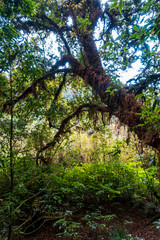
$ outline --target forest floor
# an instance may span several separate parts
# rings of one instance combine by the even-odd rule
[[[16,239],[17,240],[27,239],[30,240],[57,240],[61,239],[66,240],[72,240],[76,239],[81,240],[106,240],[111,239],[109,240],[115,239],[117,240],[125,238],[119,238],[111,237],[111,232],[117,231],[121,232],[125,230],[127,234],[131,234],[134,240],[138,239],[149,240],[160,240],[160,223],[159,228],[154,225],[154,221],[160,218],[160,212],[157,207],[157,212],[150,207],[149,203],[144,203],[140,206],[133,206],[132,204],[124,203],[120,203],[116,202],[118,203],[106,204],[103,207],[103,215],[110,215],[115,213],[116,217],[106,223],[103,219],[97,220],[99,227],[92,228],[82,222],[83,226],[78,229],[78,237],[71,236],[67,236],[63,235],[61,238],[56,235],[59,230],[57,227],[53,227],[53,222],[49,222],[36,232],[34,235]],[[80,219],[86,214],[85,210],[75,217],[74,221],[80,222]],[[105,222],[106,227],[103,230],[102,226]],[[110,239],[109,237],[110,234]]]

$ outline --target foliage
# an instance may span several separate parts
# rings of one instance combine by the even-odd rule
[[[113,233],[112,233],[110,238],[108,239],[111,240],[143,240],[142,238],[134,237],[131,236],[131,234],[127,234],[127,231],[122,227],[117,226],[113,231]]]
[[[157,129],[158,131],[159,127],[160,118],[159,113],[160,111],[159,92],[155,92],[154,90],[149,90],[151,91],[148,91],[144,94],[137,95],[136,98],[142,98],[142,100],[145,99],[145,106],[140,107],[143,109],[142,113],[136,113],[139,114],[141,117],[141,119],[144,119],[144,125],[148,126],[151,122],[152,123],[156,131]]]
[[[157,220],[152,223],[157,227],[155,228],[159,229],[160,227],[160,219]]]
[[[13,226],[12,231],[16,234],[28,235],[41,227],[48,221],[53,221],[53,227],[59,229],[58,235],[78,238],[80,227],[87,226],[92,230],[98,228],[107,232],[107,222],[112,221],[115,215],[105,215],[101,210],[94,211],[96,207],[102,207],[102,203],[117,201],[141,201],[152,198],[152,204],[156,205],[157,201],[153,196],[158,187],[157,174],[157,164],[158,160],[153,150],[148,150],[145,145],[146,154],[138,149],[139,142],[123,130],[122,135],[128,135],[127,140],[118,138],[110,131],[109,124],[112,115],[116,115],[122,123],[129,125],[129,130],[134,130],[143,141],[158,149],[159,137],[160,108],[159,101],[159,42],[160,38],[159,25],[159,6],[157,0],[135,1],[114,1],[103,3],[97,0],[50,1],[32,0],[8,0],[0,2],[0,121],[0,222],[2,237],[7,237],[9,227]],[[119,81],[121,71],[129,69],[138,60],[142,64],[139,73],[125,85]],[[10,189],[11,176],[11,146],[10,141],[12,133],[13,152],[13,190]],[[78,211],[83,210],[88,206],[81,222],[77,222],[74,218]],[[111,237],[121,238],[121,231],[117,229],[117,235]],[[153,136],[146,139],[146,132]],[[10,128],[13,119],[13,129]]]
[[[53,226],[58,226],[60,235],[71,236],[78,236],[78,229],[82,227],[82,223],[74,220],[77,212],[81,212],[88,205],[88,211],[82,220],[90,229],[99,228],[105,229],[108,221],[112,221],[115,215],[104,215],[101,211],[100,207],[106,202],[119,201],[130,199],[138,200],[150,197],[150,192],[148,188],[148,177],[151,185],[151,180],[155,189],[156,181],[153,179],[155,172],[148,175],[140,166],[140,162],[136,162],[136,169],[135,164],[123,162],[119,160],[114,156],[107,158],[105,162],[83,162],[79,167],[79,162],[69,163],[65,168],[62,164],[56,163],[45,167],[40,165],[37,167],[32,159],[28,156],[16,159],[14,169],[14,178],[15,184],[13,193],[10,193],[7,187],[9,169],[6,165],[1,167],[1,178],[0,182],[1,202],[1,209],[0,213],[1,219],[2,236],[6,235],[7,226],[12,222],[15,234],[27,234],[33,232],[47,221],[54,221]],[[94,213],[94,211],[99,205],[99,210]],[[96,221],[104,220],[103,224]],[[10,214],[10,206],[13,210]]]

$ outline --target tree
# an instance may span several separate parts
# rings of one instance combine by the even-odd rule
[[[47,92],[46,82],[49,78],[56,82],[57,77],[63,76],[63,81],[59,81],[59,87],[54,91],[56,100],[65,84],[69,84],[74,81],[78,81],[79,77],[99,95],[107,110],[110,116],[115,115],[121,123],[127,125],[129,129],[137,134],[140,140],[160,151],[160,131],[159,126],[153,126],[151,122],[145,120],[144,108],[149,111],[148,107],[145,107],[146,90],[150,89],[154,90],[155,100],[151,101],[152,106],[151,112],[156,115],[159,122],[159,106],[157,100],[159,96],[159,82],[160,78],[158,65],[159,63],[159,56],[158,47],[160,36],[159,27],[160,23],[158,11],[159,11],[159,4],[157,0],[137,1],[113,1],[111,5],[97,0],[66,0],[44,1],[40,0],[30,1],[31,0],[12,1],[8,0],[1,3],[1,19],[2,27],[1,32],[4,33],[6,28],[6,22],[11,26],[18,31],[17,43],[14,47],[12,58],[21,76],[21,86],[17,91],[13,100],[14,105],[27,98],[32,95],[35,99],[43,92]],[[128,69],[137,59],[141,59],[142,67],[141,72],[135,79],[131,79],[128,86],[119,82],[118,71]],[[5,41],[0,52],[2,61],[2,72],[7,71]],[[11,102],[7,99],[2,110],[5,111],[11,106]],[[135,99],[135,95],[142,96],[142,99]],[[46,144],[43,149],[51,146],[53,144]],[[153,47],[148,46],[151,40]],[[53,109],[53,100],[50,109]],[[52,126],[49,115],[48,120]],[[55,48],[58,50],[51,50]]]

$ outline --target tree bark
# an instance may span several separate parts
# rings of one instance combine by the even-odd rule
[[[97,93],[105,104],[108,110],[110,116],[114,115],[119,118],[120,123],[128,126],[130,130],[135,132],[140,140],[149,145],[160,151],[160,133],[154,129],[154,126],[146,126],[143,119],[137,114],[142,112],[141,108],[142,104],[141,102],[135,99],[135,94],[127,93],[124,88],[118,87],[120,88],[115,88],[113,82],[112,84],[111,79],[108,75],[104,75],[103,69],[100,75],[100,69],[98,65],[98,71],[94,68],[92,66],[84,68],[82,66],[77,60],[69,56],[68,60],[71,64],[72,68],[71,71],[83,78],[85,82],[91,86]],[[105,91],[110,87],[111,89],[115,89],[113,95]],[[139,126],[140,123],[143,126]]]
[[[120,122],[128,126],[130,130],[135,132],[141,141],[155,148],[160,152],[160,130],[155,131],[154,126],[145,125],[143,119],[136,113],[141,113],[142,111],[141,107],[142,103],[135,99],[135,95],[131,93],[127,93],[123,87],[115,85],[108,74],[104,71],[100,56],[95,43],[94,36],[95,27],[99,18],[103,18],[105,12],[111,20],[109,26],[118,26],[116,15],[111,16],[111,11],[107,10],[102,11],[99,0],[86,0],[82,5],[80,9],[78,7],[78,2],[75,1],[76,6],[70,1],[65,1],[64,5],[62,4],[59,10],[63,10],[63,17],[65,18],[72,17],[73,23],[72,30],[76,36],[75,40],[85,52],[89,64],[87,67],[83,67],[78,60],[73,57],[71,49],[73,40],[70,34],[68,42],[66,36],[67,36],[66,30],[68,26],[64,23],[63,27],[58,26],[58,23],[51,18],[51,20],[45,13],[37,14],[36,20],[33,18],[27,21],[17,21],[18,27],[26,29],[34,28],[46,31],[50,31],[59,36],[63,44],[62,45],[64,49],[66,49],[67,56],[63,56],[48,73],[46,76],[40,78],[36,81],[32,83],[30,87],[14,101],[14,104],[24,98],[29,94],[34,94],[35,86],[48,77],[61,70],[63,73],[63,68],[59,68],[65,66],[66,62],[69,62],[71,67],[70,73],[80,76],[85,82],[91,86],[100,97],[105,104],[110,116],[114,115],[117,116]],[[85,25],[86,29],[82,29],[81,23],[81,19],[87,20],[90,23]],[[113,90],[113,94],[109,94],[108,89]],[[5,111],[6,106],[11,104],[7,103],[4,107]],[[73,48],[78,44],[73,44]]]
[[[160,182],[160,150],[157,154],[158,162],[157,167],[158,165],[158,174],[159,184]],[[159,193],[160,195],[160,186],[158,191]],[[160,198],[159,197],[159,199],[160,199]]]

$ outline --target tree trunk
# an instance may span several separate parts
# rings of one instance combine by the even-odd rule
[[[157,153],[158,161],[158,165],[157,163],[158,169],[158,174],[159,184],[160,182],[160,152]],[[158,191],[159,193],[160,195],[160,186]]]
[[[121,123],[127,125],[131,131],[135,132],[140,140],[145,143],[155,148],[160,152],[160,133],[155,130],[153,126],[146,126],[143,121],[137,113],[142,113],[141,105],[143,104],[139,101],[135,100],[135,95],[128,93],[120,86],[116,86],[116,84],[111,80],[110,76],[106,74],[103,68],[99,54],[94,40],[93,31],[92,31],[99,18],[103,14],[98,0],[92,0],[92,5],[90,1],[86,2],[88,8],[90,12],[90,20],[92,24],[90,25],[85,33],[82,33],[79,31],[78,24],[76,21],[76,15],[72,14],[75,24],[75,28],[76,34],[81,46],[84,50],[89,63],[89,66],[85,68],[82,67],[79,62],[71,57],[69,57],[70,62],[72,66],[72,71],[76,74],[83,78],[85,82],[89,84],[97,93],[105,104],[108,110],[110,116],[114,115],[118,118]],[[84,15],[83,17],[85,18],[86,7],[84,3],[83,9]],[[112,91],[113,89],[114,93],[112,96],[109,92],[105,92],[109,89],[108,88]],[[141,124],[141,126],[137,125]]]
[[[68,59],[72,66],[72,72],[78,75],[83,78],[85,82],[89,84],[97,93],[106,106],[110,116],[114,115],[119,118],[120,123],[128,126],[130,130],[135,132],[140,140],[146,144],[150,145],[156,149],[160,152],[160,136],[159,132],[154,129],[154,126],[146,126],[143,121],[137,113],[142,113],[141,105],[143,104],[139,101],[135,100],[135,95],[127,93],[122,87],[115,88],[113,82],[112,84],[111,79],[108,75],[104,75],[103,69],[100,75],[100,70],[99,65],[97,70],[91,66],[84,68],[82,66],[78,61],[70,56]],[[114,90],[113,95],[105,91],[109,88]],[[141,126],[138,125],[141,124]]]

